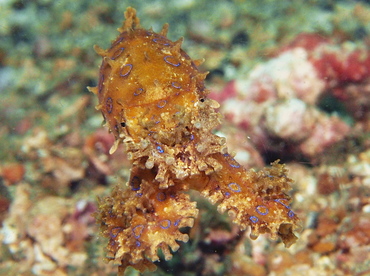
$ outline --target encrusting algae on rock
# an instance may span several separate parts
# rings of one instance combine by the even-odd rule
[[[290,199],[287,193],[291,188],[285,167],[277,162],[259,172],[247,171],[238,164],[228,152],[224,139],[215,135],[210,132],[221,122],[221,115],[214,110],[220,106],[217,102],[207,97],[208,91],[203,84],[207,74],[199,72],[197,67],[203,60],[192,60],[181,48],[182,39],[172,42],[166,38],[168,24],[158,33],[141,28],[135,9],[129,7],[125,13],[125,20],[122,27],[117,30],[121,33],[107,51],[95,46],[96,52],[103,57],[98,86],[89,89],[99,97],[98,108],[102,113],[109,129],[114,134],[116,141],[110,152],[115,151],[119,143],[123,143],[132,166],[128,187],[118,185],[109,196],[100,200],[96,218],[101,227],[101,234],[109,239],[107,247],[107,258],[118,264],[121,275],[129,265],[140,271],[153,270],[157,267],[152,262],[159,260],[157,252],[160,248],[168,261],[172,256],[170,250],[175,251],[180,247],[177,241],[188,242],[188,235],[181,233],[180,227],[192,227],[198,212],[196,205],[185,192],[191,189],[199,191],[202,195],[218,206],[220,212],[228,212],[236,224],[242,229],[251,228],[251,236],[254,240],[260,233],[269,233],[273,239],[280,237],[287,247],[294,243],[297,239],[293,232],[298,228],[299,220],[289,205]]]

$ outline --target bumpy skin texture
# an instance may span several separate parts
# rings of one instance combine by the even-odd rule
[[[119,270],[122,274],[128,265],[141,271],[155,269],[154,261],[158,260],[157,249],[161,248],[166,260],[172,257],[169,248],[175,251],[180,247],[176,241],[187,241],[189,237],[178,230],[183,227],[191,227],[198,212],[196,205],[185,192],[190,189],[198,190],[202,195],[218,206],[220,212],[228,212],[241,229],[252,228],[251,238],[255,238],[262,233],[269,233],[273,239],[280,237],[287,247],[297,240],[293,232],[297,227],[298,219],[289,206],[290,199],[286,192],[290,190],[289,184],[292,180],[287,177],[285,166],[274,162],[271,167],[258,172],[245,170],[228,154],[224,139],[211,133],[212,129],[220,123],[220,116],[214,109],[219,106],[217,102],[207,98],[208,91],[204,88],[204,76],[197,68],[200,62],[192,60],[181,48],[181,40],[173,42],[166,38],[168,24],[158,33],[141,28],[134,8],[128,8],[125,13],[126,19],[119,30],[120,34],[109,49],[105,50],[95,47],[97,53],[103,57],[98,86],[89,89],[100,97],[98,108],[102,113],[110,130],[116,138],[116,143],[111,150],[116,150],[118,143],[124,143],[128,157],[132,162],[131,176],[126,189],[118,185],[109,197],[99,200],[99,211],[96,216],[101,226],[102,235],[109,238],[107,258],[119,264]]]

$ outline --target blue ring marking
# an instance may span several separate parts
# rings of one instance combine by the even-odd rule
[[[139,88],[135,90],[134,95],[135,96],[137,96],[143,93],[144,91],[144,89],[143,88]]]
[[[165,201],[167,196],[166,195],[164,192],[158,192],[157,196],[157,200],[162,202]]]
[[[226,153],[225,155],[224,153],[224,158],[225,156],[228,160],[229,165],[234,168],[240,168],[240,164],[232,157],[231,158],[230,154]]]
[[[113,101],[111,97],[108,97],[106,101],[107,112],[110,114],[113,110]]]
[[[109,244],[112,246],[114,246],[116,243],[114,239],[110,239]]]
[[[135,243],[137,247],[140,247],[141,246],[141,242],[140,241],[136,241],[136,243]]]
[[[114,129],[118,132],[119,132],[118,126],[116,125],[114,125]]]
[[[279,203],[285,207],[289,209],[291,209],[291,207],[285,204],[281,201],[283,199],[275,199],[274,201]]]
[[[228,197],[230,196],[230,193],[229,192],[225,192],[225,196]]]
[[[250,216],[249,218],[252,223],[256,223],[260,220],[255,216]]]
[[[112,48],[119,44],[119,43],[123,41],[124,38],[123,37],[119,37],[121,38],[119,39],[112,44],[111,47]]]
[[[132,230],[134,236],[137,240],[140,237],[144,229],[144,225],[138,224],[140,225],[135,226]],[[140,233],[135,233],[138,231]]]
[[[177,82],[175,82],[175,81],[171,83],[171,86],[177,89],[180,89],[181,88],[181,84]]]
[[[153,39],[152,40],[152,41],[160,45],[164,46],[168,46],[171,44],[165,40],[167,39],[161,38],[155,38]]]
[[[288,213],[288,216],[291,218],[295,216],[295,214],[291,209]]]
[[[260,205],[256,207],[256,212],[260,214],[261,215],[266,215],[270,212],[269,211],[267,207],[263,205]],[[262,211],[259,209],[263,209],[263,208],[266,210]]]
[[[104,75],[102,74],[100,77],[98,87],[98,93],[100,94],[102,90],[103,86],[104,79]]]
[[[175,227],[176,225],[176,228],[179,224],[181,220],[182,219],[177,219],[174,224]]]
[[[163,229],[168,229],[171,225],[171,221],[167,219],[165,220],[163,220],[159,222],[160,227]],[[166,223],[166,225],[161,224],[163,223]]]
[[[157,103],[157,107],[162,108],[167,104],[167,100],[161,100]]]
[[[141,197],[143,194],[144,193],[137,193],[136,196]]]
[[[229,183],[228,186],[229,189],[234,192],[241,192],[241,188],[237,183],[233,182],[231,183]]]
[[[156,124],[160,123],[160,120],[159,120],[157,115],[152,115],[151,120],[153,120],[155,123]],[[154,132],[155,134],[155,131]]]
[[[133,67],[133,65],[131,64],[127,64],[123,66],[122,66],[120,70],[120,73],[119,73],[121,77],[124,77],[128,75],[131,71]],[[124,68],[126,68],[129,67],[129,68],[125,70],[128,71],[123,74],[122,72]]]
[[[123,47],[120,48],[116,51],[114,53],[112,57],[111,56],[111,60],[115,60],[117,58],[121,55],[125,48]]]
[[[192,133],[190,136],[190,140],[193,141],[194,139],[194,135]]]
[[[180,62],[176,63],[176,64],[170,61],[168,61],[168,58],[176,59],[172,56],[168,56],[170,55],[164,57],[164,61],[169,64],[176,67],[180,66],[181,63]]]
[[[161,146],[158,145],[156,148],[157,150],[160,154],[164,152],[164,151]]]
[[[132,191],[136,191],[140,190],[141,180],[138,176],[134,176],[131,180],[130,183],[131,189]]]
[[[114,227],[116,228],[112,228],[109,235],[110,235],[111,238],[116,238],[118,235],[123,229],[120,227]]]

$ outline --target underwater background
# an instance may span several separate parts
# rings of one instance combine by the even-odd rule
[[[101,59],[92,48],[96,43],[105,50],[117,35],[117,30],[123,20],[123,13],[129,5],[136,9],[143,27],[159,32],[165,22],[170,24],[168,36],[173,41],[185,37],[182,48],[194,59],[206,58],[200,69],[209,72],[206,81],[210,96],[221,104],[219,111],[224,117],[222,125],[214,131],[219,135],[226,137],[228,148],[245,168],[258,170],[279,158],[286,165],[292,182],[292,207],[303,222],[297,243],[286,249],[280,240],[274,241],[263,235],[253,242],[249,237],[249,231],[240,231],[226,215],[220,215],[215,207],[195,193],[189,192],[200,212],[192,230],[184,229],[190,236],[189,242],[183,243],[170,261],[157,262],[157,270],[142,275],[248,275],[253,276],[314,275],[370,275],[370,1],[275,1],[271,0],[249,1],[172,0],[144,1],[58,1],[42,0],[26,1],[0,0],[0,6],[0,177],[0,275],[117,275],[117,266],[104,260],[106,240],[99,236],[99,230],[92,215],[97,210],[97,197],[108,195],[116,184],[124,186],[129,176],[130,163],[122,150],[109,154],[115,138],[103,126],[103,118],[95,108],[98,99],[85,88],[97,85]],[[133,269],[128,269],[125,275],[140,275]]]

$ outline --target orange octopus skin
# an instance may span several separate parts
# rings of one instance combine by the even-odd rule
[[[228,212],[234,221],[242,230],[251,227],[251,236],[254,240],[260,233],[269,233],[273,239],[280,237],[287,247],[294,243],[297,239],[293,232],[298,229],[299,219],[289,206],[290,198],[286,193],[290,190],[290,182],[284,165],[273,162],[271,168],[266,168],[258,172],[245,170],[228,154],[225,139],[215,135],[211,132],[220,122],[221,115],[214,110],[219,107],[217,102],[207,97],[208,92],[204,85],[205,73],[200,73],[197,67],[202,61],[192,60],[181,48],[182,38],[174,43],[165,37],[169,25],[165,24],[160,34],[141,28],[135,9],[128,8],[125,13],[125,20],[122,27],[117,30],[121,33],[107,51],[95,46],[96,52],[103,57],[98,86],[89,89],[99,97],[98,108],[102,113],[109,129],[115,136],[116,142],[110,151],[115,151],[119,143],[123,143],[128,157],[132,163],[131,175],[126,188],[119,185],[114,189],[111,195],[99,200],[99,210],[96,217],[101,226],[101,234],[109,239],[107,247],[107,258],[117,264],[121,275],[129,265],[141,271],[156,269],[153,262],[159,260],[156,250],[161,249],[167,261],[172,257],[170,250],[175,251],[179,248],[177,241],[188,242],[188,236],[180,232],[181,227],[192,227],[198,212],[196,205],[185,192],[191,189],[197,190],[205,197],[218,206],[220,212]]]

